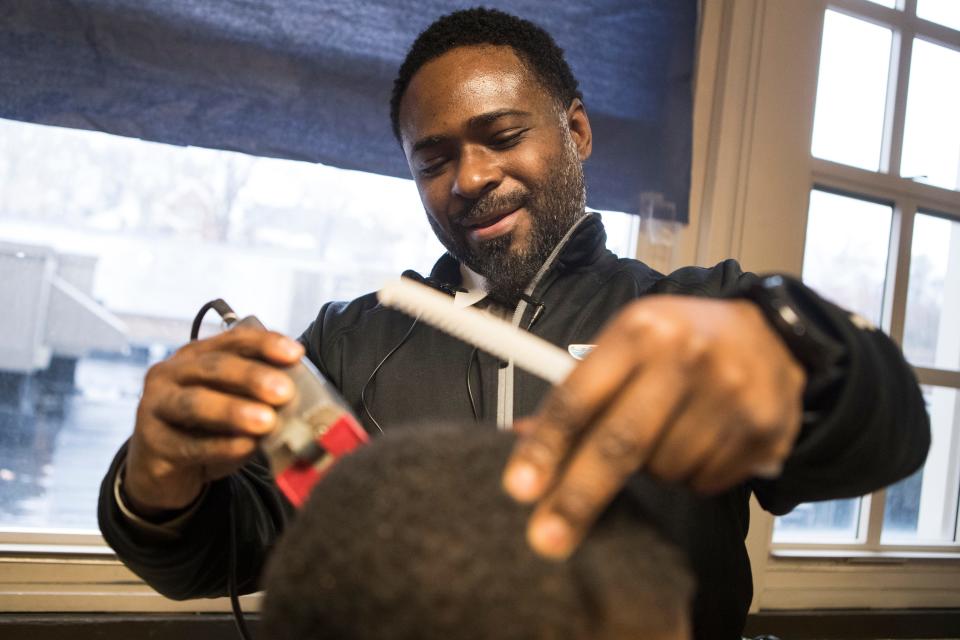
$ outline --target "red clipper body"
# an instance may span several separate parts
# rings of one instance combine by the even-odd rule
[[[313,488],[339,458],[369,441],[369,437],[338,392],[305,356],[300,362],[287,370],[297,388],[294,398],[278,410],[280,421],[278,428],[261,442],[261,447],[268,458],[277,486],[290,502],[298,508],[304,504]],[[265,329],[256,317],[250,316],[232,325]]]

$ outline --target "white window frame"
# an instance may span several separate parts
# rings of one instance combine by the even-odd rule
[[[667,252],[641,230],[638,236],[638,255],[662,273],[687,264],[711,265],[731,256],[739,259],[748,270],[800,273],[810,186],[820,182],[858,193],[883,187],[873,175],[813,160],[809,153],[822,21],[827,0],[703,0],[695,91],[693,156],[689,226],[675,232],[675,245]],[[753,503],[747,544],[753,567],[755,596],[751,610],[870,607],[960,607],[960,562],[944,562],[935,552],[850,554],[848,550],[817,550],[795,557],[771,548],[773,518]],[[0,610],[11,612],[72,611],[163,612],[230,611],[226,599],[173,602],[155,593],[114,558],[100,536],[66,533],[0,535]],[[893,193],[893,200],[908,198],[905,207],[894,215],[912,216],[918,206],[941,210],[958,209],[954,195],[925,185],[911,184],[907,194]],[[909,264],[910,238],[901,233],[896,242],[898,271]],[[890,317],[888,326],[902,335],[903,318]],[[245,610],[257,610],[258,596],[243,597]],[[939,377],[920,371],[926,382],[939,383]],[[842,10],[848,2],[831,3]]]
[[[888,278],[885,330],[898,342],[902,337],[913,218],[918,209],[960,213],[960,193],[899,178],[899,167],[892,162],[880,168],[889,174],[870,172],[813,158],[810,152],[823,19],[827,7],[898,28],[902,35],[893,41],[894,76],[903,78],[909,69],[909,51],[898,57],[901,47],[909,47],[915,32],[940,44],[958,48],[956,32],[862,0],[710,0],[703,3],[703,23],[695,116],[693,211],[684,257],[706,266],[733,255],[747,270],[801,273],[810,190],[818,186],[895,202],[891,248],[893,273]],[[861,512],[863,522],[873,524],[862,545],[772,545],[773,518],[753,502],[748,543],[754,574],[754,611],[778,609],[960,607],[960,555],[956,545],[879,545],[884,492],[876,492],[872,502],[881,506]],[[907,87],[900,82],[886,109],[899,115],[896,119],[887,118],[883,155],[899,159],[902,136]],[[960,387],[960,374],[917,368],[921,383]]]

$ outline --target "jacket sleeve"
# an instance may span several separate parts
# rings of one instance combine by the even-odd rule
[[[177,531],[166,536],[147,531],[124,515],[115,497],[114,488],[117,476],[126,458],[125,443],[115,457],[101,485],[98,507],[98,522],[104,538],[127,567],[164,596],[177,600],[201,597],[219,597],[227,594],[229,572],[234,562],[239,594],[255,592],[269,552],[295,510],[275,486],[266,458],[259,452],[238,471],[211,484],[193,514]],[[320,339],[326,305],[318,318],[300,337],[308,355],[324,373],[323,361],[318,361]],[[231,517],[234,522],[235,555],[231,553]]]
[[[808,380],[804,396],[804,424],[779,478],[772,480],[755,479],[749,484],[763,507],[776,515],[784,514],[803,502],[860,496],[907,477],[923,464],[930,444],[930,426],[919,384],[899,348],[884,333],[828,301],[789,276],[781,276],[794,281],[791,289],[805,322],[814,324],[829,341],[834,358],[819,371],[807,371]],[[758,279],[755,274],[743,272],[736,260],[727,260],[709,269],[689,267],[676,271],[657,284],[655,292],[734,298],[744,286]]]
[[[883,332],[822,298],[808,288],[797,285],[794,290],[805,321],[813,323],[839,346],[833,363],[821,371],[808,372],[808,381],[804,399],[804,424],[780,477],[774,480],[753,480],[752,487],[761,505],[767,510],[778,515],[786,513],[802,502],[860,496],[893,483],[915,472],[924,463],[930,444],[930,426],[924,400],[915,375],[899,349]]]
[[[162,536],[145,530],[129,520],[122,512],[114,496],[114,482],[126,456],[126,443],[118,452],[101,485],[98,509],[99,526],[105,539],[126,566],[164,596],[177,600],[198,597],[215,597],[227,594],[227,579],[231,562],[235,563],[239,593],[249,593],[257,590],[257,583],[269,551],[293,509],[275,487],[264,457],[259,454],[236,473],[212,483],[195,513],[178,532]],[[230,534],[231,510],[233,510],[236,554],[231,556]]]

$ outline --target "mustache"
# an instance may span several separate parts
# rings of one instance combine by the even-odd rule
[[[503,194],[492,192],[470,202],[454,217],[454,221],[457,225],[464,226],[468,225],[475,221],[482,220],[493,213],[505,211],[511,211],[526,205],[529,199],[529,192],[521,188],[512,192]]]

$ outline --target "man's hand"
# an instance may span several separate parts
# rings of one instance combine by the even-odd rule
[[[539,501],[529,523],[528,538],[533,548],[546,557],[564,558],[571,553],[596,518],[635,471],[642,470],[666,482],[686,484],[700,493],[719,493],[756,474],[775,475],[790,452],[800,427],[805,373],[751,302],[660,295],[638,300],[614,318],[600,334],[595,350],[548,396],[536,415],[516,425],[522,435],[504,474],[505,489],[520,502]]]
[[[304,351],[298,342],[276,333],[237,327],[211,338],[186,344],[169,359],[154,366],[148,371],[127,456],[124,489],[133,509],[144,516],[188,506],[200,493],[207,482],[228,475],[242,465],[254,452],[259,439],[271,432],[278,422],[275,408],[292,399],[295,392],[293,382],[281,368],[296,363]]]

